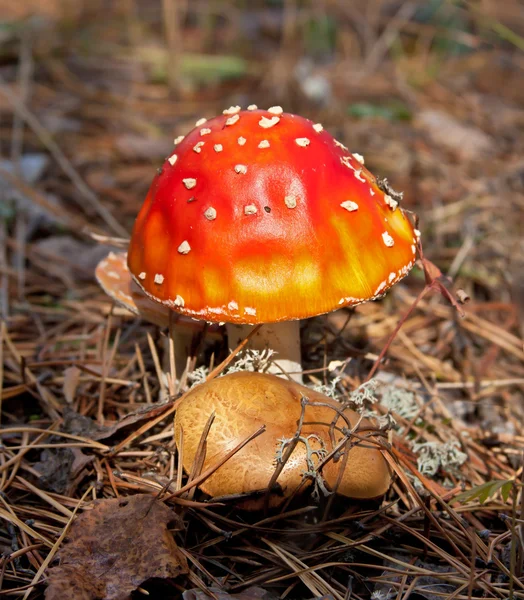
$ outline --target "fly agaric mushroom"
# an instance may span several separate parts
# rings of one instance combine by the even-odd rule
[[[172,334],[174,344],[175,364],[176,372],[180,376],[186,367],[188,351],[192,344],[193,336],[203,330],[202,323],[181,315],[177,315],[177,320],[170,324],[170,309],[166,306],[150,299],[133,280],[127,266],[127,253],[111,253],[97,265],[95,272],[96,279],[106,294],[112,298],[116,303],[145,320],[158,326],[167,328],[171,326],[175,330]],[[221,339],[219,326],[209,327],[207,333],[217,339]]]
[[[305,473],[313,476],[312,472],[339,442],[347,438],[343,431],[355,426],[361,417],[349,408],[342,411],[340,403],[297,383],[272,375],[253,372],[236,372],[196,386],[182,400],[176,412],[174,426],[177,446],[182,455],[184,469],[189,472],[194,462],[207,421],[213,412],[215,417],[206,439],[206,455],[201,471],[218,464],[232,449],[245,440],[261,426],[265,424],[266,430],[231,457],[199,486],[203,491],[213,497],[242,494],[268,489],[279,458],[285,453],[286,444],[296,433],[303,408],[301,399],[306,398],[300,439],[283,468],[277,480],[282,491],[281,495],[271,495],[271,505],[278,505],[293,494],[302,481]],[[355,436],[349,435],[351,443],[344,470],[336,486],[343,460],[328,460],[322,468],[322,479],[327,487],[342,495],[358,499],[369,499],[382,496],[390,486],[391,474],[387,464],[379,449],[376,433],[370,433],[369,422],[362,418]],[[243,506],[252,509],[260,508],[264,502],[256,499]]]
[[[253,106],[245,112],[234,106],[209,121],[200,120],[187,136],[175,139],[176,147],[154,180],[134,226],[128,257],[129,268],[138,285],[153,299],[178,312],[213,322],[226,322],[232,348],[255,324],[266,323],[250,346],[258,349],[271,348],[279,353],[277,362],[286,372],[301,372],[299,320],[380,297],[409,272],[415,261],[416,241],[414,229],[395,199],[382,190],[374,176],[364,166],[362,156],[351,153],[319,125],[275,107],[262,111]]]

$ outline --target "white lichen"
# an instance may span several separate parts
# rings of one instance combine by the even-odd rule
[[[415,394],[411,391],[405,388],[390,384],[386,384],[380,387],[381,394],[380,401],[381,405],[403,418],[408,420],[412,420],[420,410]]]
[[[378,381],[372,379],[363,383],[350,394],[350,403],[354,405],[355,409],[369,407],[377,402],[376,390],[378,385]]]
[[[341,378],[340,376],[336,376],[325,384],[318,384],[309,386],[312,390],[325,395],[329,397],[334,399],[338,399],[339,393],[337,389],[337,384],[340,382]]]
[[[436,475],[441,468],[445,471],[456,474],[460,466],[464,464],[468,458],[468,455],[460,450],[460,445],[457,440],[447,441],[448,442],[430,441],[415,441],[411,443],[411,448],[417,456],[417,468],[422,475],[431,477]]]
[[[251,349],[247,349],[239,354],[237,359],[233,365],[229,367],[225,373],[229,374],[242,371],[257,372],[267,372],[273,362],[273,358],[277,353],[271,349],[265,349],[261,351]]]
[[[191,388],[197,385],[201,384],[205,382],[209,373],[209,368],[203,365],[195,369],[187,374],[187,379],[189,384]]]

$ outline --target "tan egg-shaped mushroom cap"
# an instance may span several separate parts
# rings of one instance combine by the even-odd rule
[[[324,407],[306,404],[304,422],[300,435],[305,438],[311,435],[319,436],[321,443],[311,438],[312,449],[319,449],[322,443],[328,454],[331,450],[330,425],[336,415],[334,407],[340,409],[340,403],[304,386],[272,375],[248,372],[240,372],[214,379],[191,390],[181,402],[175,416],[175,440],[179,448],[183,431],[183,465],[186,472],[191,469],[204,428],[211,414],[215,412],[215,418],[207,438],[207,451],[202,471],[217,464],[225,455],[264,424],[267,429],[228,460],[199,487],[212,497],[239,494],[266,489],[275,470],[277,454],[282,447],[281,440],[292,438],[296,431],[302,408],[301,401],[304,396],[312,403],[323,403]],[[363,420],[359,426],[360,436],[367,439],[351,447],[344,472],[337,493],[358,499],[373,498],[383,495],[390,486],[391,476],[388,466],[377,445],[377,438],[369,437],[369,422]],[[305,443],[299,442],[284,467],[277,481],[283,489],[283,497],[273,498],[271,504],[275,505],[291,495],[300,484],[307,468]],[[331,460],[323,468],[323,475],[328,487],[334,488],[342,461],[335,462]],[[346,408],[344,414],[352,426],[359,420],[358,414]],[[339,442],[344,434],[335,429],[335,441]],[[337,427],[346,427],[346,421],[339,417]],[[316,467],[319,461],[314,455],[313,460]]]

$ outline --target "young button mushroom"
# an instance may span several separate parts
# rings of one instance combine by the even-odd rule
[[[354,427],[360,416],[347,408],[336,420],[336,410],[341,411],[341,404],[332,399],[299,384],[273,375],[249,372],[238,372],[211,380],[192,389],[181,402],[176,412],[174,426],[176,443],[182,455],[184,469],[190,472],[209,416],[214,413],[215,417],[206,439],[206,453],[202,472],[218,463],[235,447],[264,425],[266,429],[218,468],[199,488],[212,497],[241,494],[267,490],[279,460],[286,450],[286,440],[290,441],[296,433],[302,410],[302,399],[307,398],[299,441],[283,468],[276,482],[281,487],[281,494],[271,494],[271,505],[276,506],[292,495],[302,482],[304,473],[314,471],[322,459],[332,451],[331,424],[335,421],[333,432],[335,445],[345,438],[341,428]],[[337,493],[356,499],[368,499],[382,496],[390,487],[391,473],[379,447],[376,435],[369,431],[369,422],[364,419],[359,424],[357,437],[353,437]],[[328,488],[334,488],[343,462],[340,458],[337,462],[330,460],[322,467],[322,482]],[[243,504],[244,508],[257,509],[262,507],[264,500],[259,498]]]
[[[265,323],[250,346],[258,349],[271,348],[278,352],[276,363],[286,372],[301,372],[299,320],[378,298],[409,272],[415,261],[416,234],[401,208],[390,203],[374,176],[364,167],[362,156],[351,154],[318,124],[275,107],[267,111],[255,109],[243,111],[236,108],[232,118],[229,111],[206,122],[205,144],[194,151],[202,136],[198,127],[185,136],[156,176],[135,224],[128,255],[130,272],[149,297],[185,315],[227,324],[231,348],[256,324]]]
[[[95,272],[96,279],[106,294],[110,297],[119,305],[145,320],[158,326],[166,328],[170,327],[170,309],[162,304],[151,300],[133,280],[127,266],[127,253],[111,253],[97,265]],[[194,335],[203,330],[203,324],[191,318],[181,315],[177,315],[172,324],[172,336],[174,344],[175,364],[176,372],[180,378],[186,366],[188,354]],[[208,329],[207,333],[220,339],[219,328],[215,326]]]

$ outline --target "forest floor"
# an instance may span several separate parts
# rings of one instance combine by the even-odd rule
[[[180,2],[176,13],[169,2],[76,3],[8,1],[0,26],[0,319],[0,597],[31,598],[222,598],[419,599],[524,598],[523,462],[524,422],[524,18],[519,1],[469,3],[372,1],[338,2]],[[303,495],[281,510],[249,514],[229,502],[214,503],[186,482],[174,444],[172,416],[192,380],[189,376],[173,394],[162,371],[165,331],[114,305],[94,280],[95,265],[111,250],[122,250],[156,169],[173,149],[173,138],[187,132],[200,117],[212,117],[231,105],[253,103],[300,114],[318,122],[353,151],[363,154],[370,171],[405,193],[401,206],[418,214],[425,257],[440,269],[445,286],[464,304],[455,307],[435,289],[424,297],[407,318],[380,365],[374,410],[394,416],[389,438],[397,477],[385,498],[368,503]],[[306,381],[346,400],[366,380],[386,343],[425,285],[422,262],[382,300],[305,321],[301,329]],[[211,339],[202,338],[192,369],[219,364],[228,354],[221,331]]]

